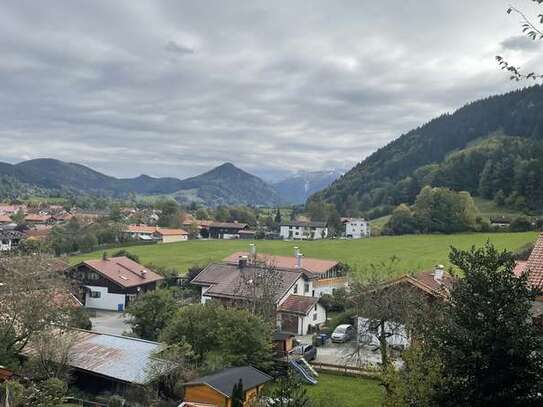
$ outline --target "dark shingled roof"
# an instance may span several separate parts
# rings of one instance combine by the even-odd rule
[[[1,230],[0,228],[0,239],[8,239],[10,240],[19,239],[19,240],[24,238],[24,236],[21,232],[12,230]]]
[[[205,296],[227,298],[238,298],[242,299],[254,294],[247,285],[256,273],[271,272],[266,268],[260,267],[252,265],[248,265],[241,270],[236,264],[217,263],[209,265],[190,282],[193,284],[211,286],[205,293]],[[278,301],[303,273],[299,271],[289,270],[275,269],[279,277],[276,300]]]
[[[221,393],[230,399],[233,388],[239,381],[241,378],[244,391],[254,388],[272,380],[272,377],[251,366],[241,367],[227,368],[217,373],[203,377],[193,382],[186,383],[185,386],[198,385],[204,384],[207,385]]]
[[[278,310],[279,312],[296,313],[294,314],[306,315],[309,310],[318,302],[318,298],[314,297],[303,296],[295,295],[289,295],[287,299],[281,304]]]

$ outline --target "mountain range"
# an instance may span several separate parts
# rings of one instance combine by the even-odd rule
[[[327,188],[313,195],[310,199],[332,203],[344,214],[361,212],[370,217],[389,213],[393,207],[401,203],[412,203],[423,186],[429,185],[469,191],[473,195],[495,200],[497,204],[524,210],[543,211],[543,126],[543,86],[537,85],[501,95],[497,95],[470,103],[451,114],[445,114],[399,137],[366,158]]]
[[[274,206],[279,202],[279,196],[274,188],[259,178],[240,169],[229,163],[223,164],[203,174],[183,180],[168,177],[156,178],[145,175],[141,175],[135,178],[117,178],[106,175],[79,164],[45,158],[30,160],[15,164],[0,163],[0,176],[9,177],[27,185],[56,190],[69,190],[101,195],[122,196],[131,193],[145,195],[171,195],[181,201],[197,201],[209,206],[226,205],[251,205]]]

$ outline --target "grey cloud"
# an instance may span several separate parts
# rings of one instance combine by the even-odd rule
[[[171,40],[169,41],[168,41],[165,47],[166,50],[175,54],[180,55],[194,54],[195,50],[192,48],[178,43],[172,40]]]
[[[507,38],[501,42],[501,46],[504,50],[527,51],[533,51],[541,49],[541,43],[538,41],[532,40],[522,35],[518,35]]]
[[[214,3],[170,0],[145,1],[131,0],[108,1],[54,0],[45,4],[22,0],[0,5],[0,138],[0,160],[15,162],[26,158],[49,157],[81,162],[116,176],[134,176],[140,173],[165,176],[189,177],[228,160],[257,174],[276,174],[303,169],[314,170],[353,165],[390,140],[437,115],[456,108],[473,99],[515,88],[495,65],[493,57],[506,40],[518,34],[518,26],[505,14],[506,0],[447,2],[396,1],[387,7],[371,1],[286,1],[218,2]],[[542,62],[535,53],[533,63]],[[481,12],[489,17],[481,21]]]

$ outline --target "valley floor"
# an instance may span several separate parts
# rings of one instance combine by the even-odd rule
[[[368,275],[371,265],[389,261],[394,255],[398,260],[395,267],[387,274],[399,274],[427,269],[437,264],[448,265],[448,255],[451,246],[463,249],[467,249],[474,245],[479,247],[489,240],[499,249],[515,250],[534,241],[538,234],[534,232],[522,233],[478,233],[447,235],[421,235],[387,236],[357,240],[290,241],[255,241],[258,252],[279,255],[292,255],[294,246],[298,246],[306,257],[338,260],[351,266],[357,274]],[[203,265],[221,260],[235,251],[248,250],[249,240],[196,240],[175,243],[124,247],[130,252],[139,256],[141,263],[173,268],[184,274],[191,265]],[[70,263],[74,264],[83,260],[102,257],[102,251],[94,252],[69,258]],[[109,249],[109,255],[116,249]]]

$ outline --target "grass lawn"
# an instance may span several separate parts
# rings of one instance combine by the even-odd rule
[[[319,374],[319,384],[312,386],[306,386],[309,396],[316,401],[325,402],[329,402],[329,406],[356,407],[376,407],[380,406],[383,400],[383,390],[377,381],[369,379],[361,378],[339,376],[328,374]]]
[[[466,249],[473,245],[481,247],[488,239],[500,249],[515,250],[536,239],[538,233],[532,232],[523,233],[479,233],[448,235],[421,235],[387,236],[356,240],[286,241],[256,241],[257,249],[260,253],[268,253],[278,255],[293,255],[293,246],[299,246],[304,256],[326,259],[335,259],[350,265],[357,273],[366,274],[370,265],[389,260],[393,255],[398,258],[396,274],[427,269],[436,264],[448,264],[448,255],[450,246]],[[170,267],[184,273],[189,266],[197,264],[204,265],[210,262],[219,261],[235,251],[248,250],[249,240],[195,240],[185,242],[140,246],[133,246],[124,248],[139,256],[142,263]],[[78,256],[72,257],[68,260],[73,264],[86,259],[101,258],[102,250]],[[109,249],[109,255],[116,249]]]

